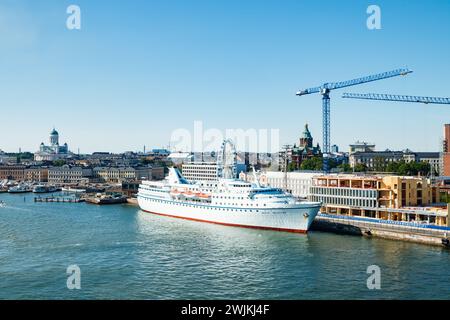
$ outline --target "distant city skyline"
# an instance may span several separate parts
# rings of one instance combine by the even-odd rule
[[[450,72],[450,42],[450,1],[376,2],[381,9],[382,30],[368,30],[366,24],[368,3],[364,1],[341,3],[334,1],[239,1],[135,1],[131,3],[76,1],[18,1],[3,1],[0,5],[0,66],[2,73],[0,103],[3,115],[2,131],[8,133],[0,142],[0,150],[7,152],[38,151],[41,142],[47,142],[49,133],[54,125],[72,152],[91,153],[97,151],[119,152],[168,147],[172,132],[181,128],[193,130],[194,121],[201,120],[206,129],[280,129],[280,145],[297,143],[306,122],[316,143],[322,144],[322,115],[320,94],[296,98],[295,91],[329,82],[345,80],[408,66],[415,72],[405,77],[390,79],[333,92],[331,100],[331,143],[339,146],[341,151],[348,151],[348,145],[358,140],[376,144],[376,150],[442,151],[443,124],[450,122],[450,106],[349,100],[339,98],[343,92],[370,92],[449,97],[448,76]],[[67,30],[66,25],[66,7],[76,3],[81,9],[81,30]]]

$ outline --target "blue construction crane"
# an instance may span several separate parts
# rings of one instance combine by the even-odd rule
[[[430,104],[450,104],[450,98],[432,97],[413,96],[401,95],[384,94],[368,93],[364,94],[358,93],[343,93],[342,98],[362,99],[371,100],[396,101],[394,102],[408,102]]]
[[[324,83],[323,85],[299,91],[295,95],[300,96],[315,93],[320,93],[322,96],[323,120],[323,144],[322,148],[323,158],[323,170],[328,173],[328,158],[330,151],[330,91],[333,90],[342,88],[380,80],[407,74],[412,72],[411,70],[404,68],[369,76],[359,78],[347,81],[330,83]]]

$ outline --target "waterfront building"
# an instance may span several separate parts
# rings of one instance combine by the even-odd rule
[[[276,171],[266,171],[268,172],[263,172],[258,175],[258,180],[260,185],[283,189],[284,190],[290,193],[294,196],[300,198],[307,198],[310,194],[310,190],[312,183],[314,177],[322,175],[322,172],[308,171],[303,171],[287,172],[287,173]],[[255,182],[253,173],[246,173],[242,172],[240,175],[240,178],[245,181],[251,182]]]
[[[439,225],[447,225],[450,221],[448,217],[448,210],[440,207],[437,203],[439,202],[439,187],[431,185],[428,179],[421,177],[383,176],[353,175],[324,175],[313,178],[313,183],[311,190],[310,200],[323,202],[321,212],[329,214],[366,217],[393,221],[424,222]]]
[[[134,168],[128,167],[119,168],[115,167],[95,167],[93,170],[93,175],[94,179],[99,179],[97,180],[101,182],[112,183],[120,183],[123,181],[134,180],[136,176],[136,172]]]
[[[25,179],[25,171],[26,167],[21,165],[3,165],[1,166],[0,167],[0,180],[4,180],[7,179],[7,180],[24,181]]]
[[[65,143],[62,145],[59,144],[59,134],[54,128],[50,134],[49,139],[50,145],[46,145],[42,142],[40,146],[38,151],[34,154],[35,161],[52,161],[60,159],[64,159],[70,156],[71,154],[69,151],[67,143]]]
[[[126,181],[155,180],[160,180],[164,178],[164,167],[153,166],[155,167],[95,167],[93,170],[93,177],[96,181],[110,183],[121,183]]]
[[[38,167],[32,167],[30,168],[26,168],[24,174],[24,178],[26,181],[37,182],[48,182],[48,168]]]
[[[71,167],[68,165],[64,165],[60,167],[53,167],[48,169],[48,182],[52,184],[73,183],[88,183],[93,174],[92,169],[88,168],[78,167]]]

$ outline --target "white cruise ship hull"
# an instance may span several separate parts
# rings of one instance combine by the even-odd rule
[[[252,208],[220,207],[211,205],[195,204],[172,200],[155,198],[151,196],[137,194],[138,204],[142,210],[150,213],[202,222],[212,223],[230,226],[273,230],[300,233],[306,233],[320,209],[320,205],[316,203],[300,203],[286,207],[278,208]]]

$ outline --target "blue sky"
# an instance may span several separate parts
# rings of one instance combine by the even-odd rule
[[[26,150],[35,151],[54,126],[59,130],[62,142],[67,141],[73,152],[80,148],[81,152],[141,150],[145,144],[148,148],[166,146],[173,131],[178,128],[193,129],[194,120],[202,120],[205,128],[280,129],[280,143],[295,143],[306,121],[316,141],[321,143],[321,99],[319,95],[296,97],[295,91],[328,82],[345,80],[407,66],[415,72],[407,77],[389,79],[333,92],[331,103],[331,141],[347,152],[349,144],[358,139],[375,143],[378,149],[410,149],[418,151],[439,151],[443,124],[450,122],[450,106],[346,100],[339,97],[342,92],[370,92],[450,97],[450,1],[337,1],[263,0],[115,1],[97,0],[45,1],[1,0],[0,5],[0,104],[2,112],[0,148],[6,151]],[[366,26],[366,9],[372,3],[381,7],[382,30],[368,30]],[[66,25],[66,9],[72,3],[81,7],[81,30],[67,30]]]

